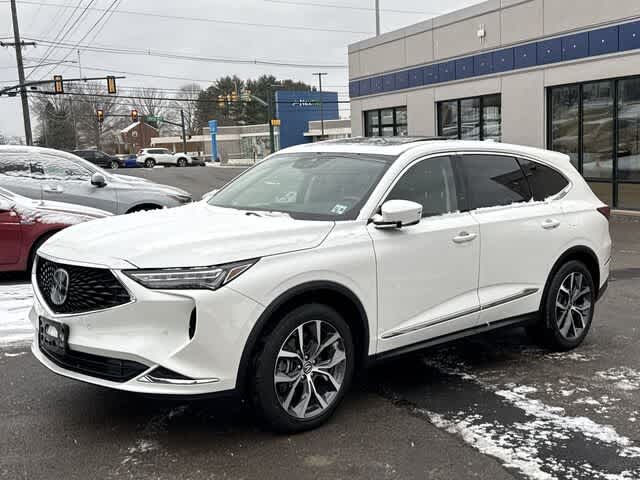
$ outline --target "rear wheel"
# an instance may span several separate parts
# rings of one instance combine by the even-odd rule
[[[186,167],[187,165],[187,160],[183,158],[179,158],[181,159],[178,159],[177,164],[178,167]]]
[[[111,161],[110,166],[111,169],[115,169],[114,170],[119,168],[119,164],[118,162],[114,160],[115,161]]]
[[[144,166],[147,168],[152,168],[154,167],[156,162],[155,161],[154,159],[146,159],[144,163]]]
[[[254,404],[269,428],[279,432],[298,432],[314,428],[322,424],[332,415],[351,384],[354,367],[354,347],[350,330],[344,319],[332,308],[319,304],[309,304],[297,308],[287,314],[273,331],[264,339],[262,348],[254,360]]]
[[[595,293],[595,287],[592,275],[583,263],[578,261],[570,261],[562,266],[554,275],[548,287],[541,310],[541,320],[539,324],[531,328],[530,332],[535,338],[554,350],[566,351],[578,347],[584,340],[587,335],[592,323],[596,298]]]

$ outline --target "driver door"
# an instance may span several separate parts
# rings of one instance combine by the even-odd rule
[[[21,229],[20,218],[12,209],[9,202],[0,196],[0,265],[14,264],[18,261],[21,245]]]
[[[43,200],[66,202],[105,210],[117,214],[117,195],[115,190],[108,185],[102,187],[98,187],[91,184],[91,176],[93,172],[69,159],[59,156],[43,154],[38,161],[32,164],[33,174],[41,180]]]
[[[449,334],[476,326],[479,318],[478,280],[479,276],[480,232],[478,222],[468,213],[459,213],[462,198],[453,170],[453,158],[442,156],[419,160],[405,170],[385,200],[409,200],[423,205],[423,218],[418,225],[397,229],[378,229],[372,223],[367,227],[374,244],[377,266],[378,308],[378,353]]]

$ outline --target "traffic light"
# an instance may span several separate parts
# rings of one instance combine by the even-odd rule
[[[104,112],[102,109],[98,109],[96,112],[98,123],[102,124],[104,121]]]
[[[57,94],[62,94],[64,93],[64,89],[63,78],[61,75],[54,75],[54,93]]]
[[[139,117],[138,110],[134,109],[131,112],[131,119],[133,123],[136,123],[138,121]]]
[[[107,76],[107,88],[108,94],[117,94],[116,79],[114,76]]]

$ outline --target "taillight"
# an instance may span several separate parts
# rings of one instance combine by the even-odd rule
[[[597,208],[597,211],[603,215],[608,220],[610,220],[611,214],[611,208],[608,206],[602,206],[604,207]]]

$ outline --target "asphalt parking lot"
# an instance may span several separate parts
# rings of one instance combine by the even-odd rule
[[[29,293],[19,276],[6,277],[0,287],[0,336],[3,332],[2,314],[12,315],[14,339],[0,344],[0,479],[82,479],[93,478],[172,479],[333,478],[356,479],[582,479],[623,480],[640,479],[640,229],[640,218],[624,217],[613,220],[614,250],[612,281],[603,301],[598,305],[592,331],[581,349],[559,355],[534,346],[521,329],[501,331],[426,352],[422,352],[373,368],[348,395],[344,404],[327,425],[315,431],[293,436],[277,436],[260,430],[248,406],[228,401],[188,401],[166,400],[107,390],[55,376],[37,363],[27,350],[28,331],[17,318],[28,307]],[[220,168],[163,169],[118,171],[181,187],[193,193],[195,198],[235,177],[242,169]]]

